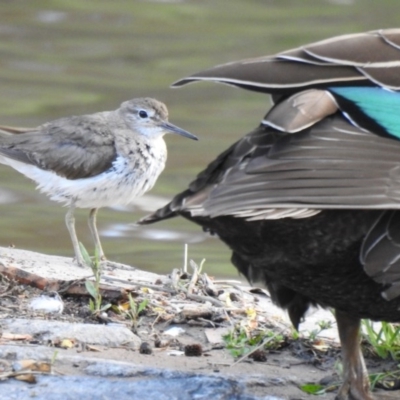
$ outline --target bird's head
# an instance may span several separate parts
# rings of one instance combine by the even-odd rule
[[[190,133],[172,124],[168,120],[168,112],[167,107],[163,103],[151,98],[136,98],[122,103],[118,111],[129,128],[144,136],[150,138],[154,138],[162,136],[167,133],[173,133],[192,139],[197,140],[197,137]]]

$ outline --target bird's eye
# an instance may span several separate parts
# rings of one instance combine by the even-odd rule
[[[140,118],[144,118],[143,119],[148,117],[148,113],[146,111],[142,110],[140,110],[138,114],[140,117]]]

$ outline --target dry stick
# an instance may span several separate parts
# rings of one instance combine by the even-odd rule
[[[204,273],[203,275],[203,279],[205,282],[206,288],[212,292],[214,293],[218,293],[217,287],[216,286],[214,282],[208,277],[207,273]]]
[[[184,249],[184,257],[183,272],[186,273],[187,273],[187,267],[188,251],[188,246],[185,242]]]
[[[22,375],[51,375],[54,373],[52,372],[41,371],[27,370],[23,370],[21,371],[13,371],[9,373],[4,373],[0,374],[0,381],[4,380],[8,378],[16,377]]]
[[[13,292],[14,288],[10,288],[10,289],[5,291],[1,293],[0,292],[0,297],[3,297],[8,295]]]
[[[109,271],[107,270],[112,270],[112,271],[116,269],[119,270],[133,271],[137,270],[137,268],[133,266],[128,265],[115,262],[111,262],[107,260],[103,261],[100,261],[101,267],[104,270]]]
[[[189,287],[185,290],[182,291],[186,293],[187,298],[198,301],[208,301],[212,303],[214,305],[222,308],[226,308],[225,304],[222,302],[209,296],[205,296],[194,294],[192,293],[193,289],[199,278],[203,263],[206,260],[203,260],[199,268],[196,263],[192,260],[190,260],[190,264],[193,270],[193,274],[188,286]]]
[[[225,305],[220,301],[211,297],[204,296],[193,294],[186,293],[187,298],[198,301],[208,301],[215,305],[219,307],[225,307]]]
[[[231,286],[234,285],[238,284],[242,284],[242,282],[241,281],[233,280],[215,280],[214,283],[217,284],[227,284]]]
[[[198,301],[208,301],[215,305],[219,307],[225,307],[224,303],[211,297],[198,295],[189,293],[187,290],[183,290],[177,287],[175,289],[171,289],[164,286],[160,287],[161,286],[144,283],[136,283],[122,279],[114,277],[102,276],[103,280],[110,282],[114,281],[127,284],[128,285],[138,287],[147,287],[155,290],[167,292],[175,295],[179,292],[183,293],[190,299]],[[179,270],[175,269],[172,272],[172,281],[174,282],[174,278],[178,276]],[[173,286],[178,286],[176,282]],[[197,273],[194,273],[193,276],[197,275]]]
[[[193,293],[193,290],[198,280],[199,276],[199,269],[195,263],[194,263],[191,259],[190,264],[193,270],[193,273],[187,289],[186,292],[188,295]]]
[[[15,305],[10,305],[6,307],[2,306],[0,306],[0,309],[1,311],[10,312],[13,310],[19,309],[19,306]]]
[[[158,321],[161,317],[161,315],[163,314],[159,313],[151,325],[152,332],[154,330],[154,326]]]
[[[246,358],[247,358],[256,351],[263,347],[264,345],[268,343],[274,339],[279,335],[284,333],[284,330],[281,330],[281,331],[275,334],[271,337],[263,341],[263,342],[250,352],[246,354],[241,357],[230,366],[232,367],[240,362]]]
[[[213,321],[200,317],[196,319],[198,320],[198,321],[206,323],[210,325],[214,328],[216,328],[216,325]]]
[[[177,291],[179,290],[179,285],[178,285],[180,278],[180,270],[176,268],[172,270],[171,275],[171,284],[173,288]]]
[[[116,282],[123,283],[127,285],[138,287],[146,287],[159,291],[164,291],[169,293],[176,294],[176,290],[175,289],[171,289],[164,286],[155,285],[147,283],[137,283],[123,279],[114,277],[102,276],[102,279],[109,282],[116,281]]]

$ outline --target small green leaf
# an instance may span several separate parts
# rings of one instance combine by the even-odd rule
[[[98,264],[100,263],[100,251],[98,247],[96,246],[95,248],[94,259],[97,265]]]
[[[86,282],[85,280],[85,285],[86,289],[91,296],[95,299],[97,298],[98,294],[98,292],[93,282],[87,280]]]
[[[105,311],[109,309],[109,307],[110,309],[112,305],[109,303],[104,305],[103,305],[100,310],[101,311]]]
[[[79,242],[79,246],[80,248],[81,254],[86,264],[90,267],[92,266],[92,261],[90,256],[88,252],[84,246],[81,242]]]
[[[52,358],[51,359],[51,365],[55,365],[54,364],[58,355],[58,351],[55,351],[53,354]]]
[[[135,313],[136,307],[137,309],[136,305],[135,301],[134,301],[132,296],[130,292],[128,295],[128,297],[130,309],[134,311]]]
[[[149,300],[148,299],[144,299],[139,305],[137,312],[137,314],[138,314],[146,308],[149,302]]]
[[[312,383],[308,384],[302,385],[301,384],[300,389],[306,393],[316,395],[324,394],[326,390],[325,391],[325,387],[319,384],[315,384]]]

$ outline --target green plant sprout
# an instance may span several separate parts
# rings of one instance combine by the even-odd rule
[[[135,302],[135,301],[130,293],[128,294],[129,308],[129,309],[123,313],[131,320],[132,324],[133,331],[136,331],[139,323],[140,321],[140,313],[146,308],[149,303],[149,299],[144,299],[139,303]]]
[[[264,347],[266,349],[275,349],[279,348],[284,340],[283,334],[274,332],[271,330],[263,330],[255,335],[249,334],[242,326],[238,329],[233,329],[223,336],[223,339],[226,345],[226,348],[234,358],[238,358],[250,353],[265,340],[267,340]]]
[[[94,276],[94,280],[86,280],[85,285],[86,289],[92,298],[93,299],[89,299],[89,308],[93,315],[98,316],[101,312],[105,311],[112,306],[108,303],[102,306],[102,298],[100,288],[101,275],[102,271],[98,248],[95,249],[95,254],[93,258],[91,258],[85,247],[80,242],[80,250],[83,258],[86,265],[90,267],[92,271]]]
[[[369,320],[362,320],[362,338],[370,344],[374,353],[380,358],[385,359],[390,358],[395,361],[400,360],[400,325],[384,322],[378,323],[374,323]]]

